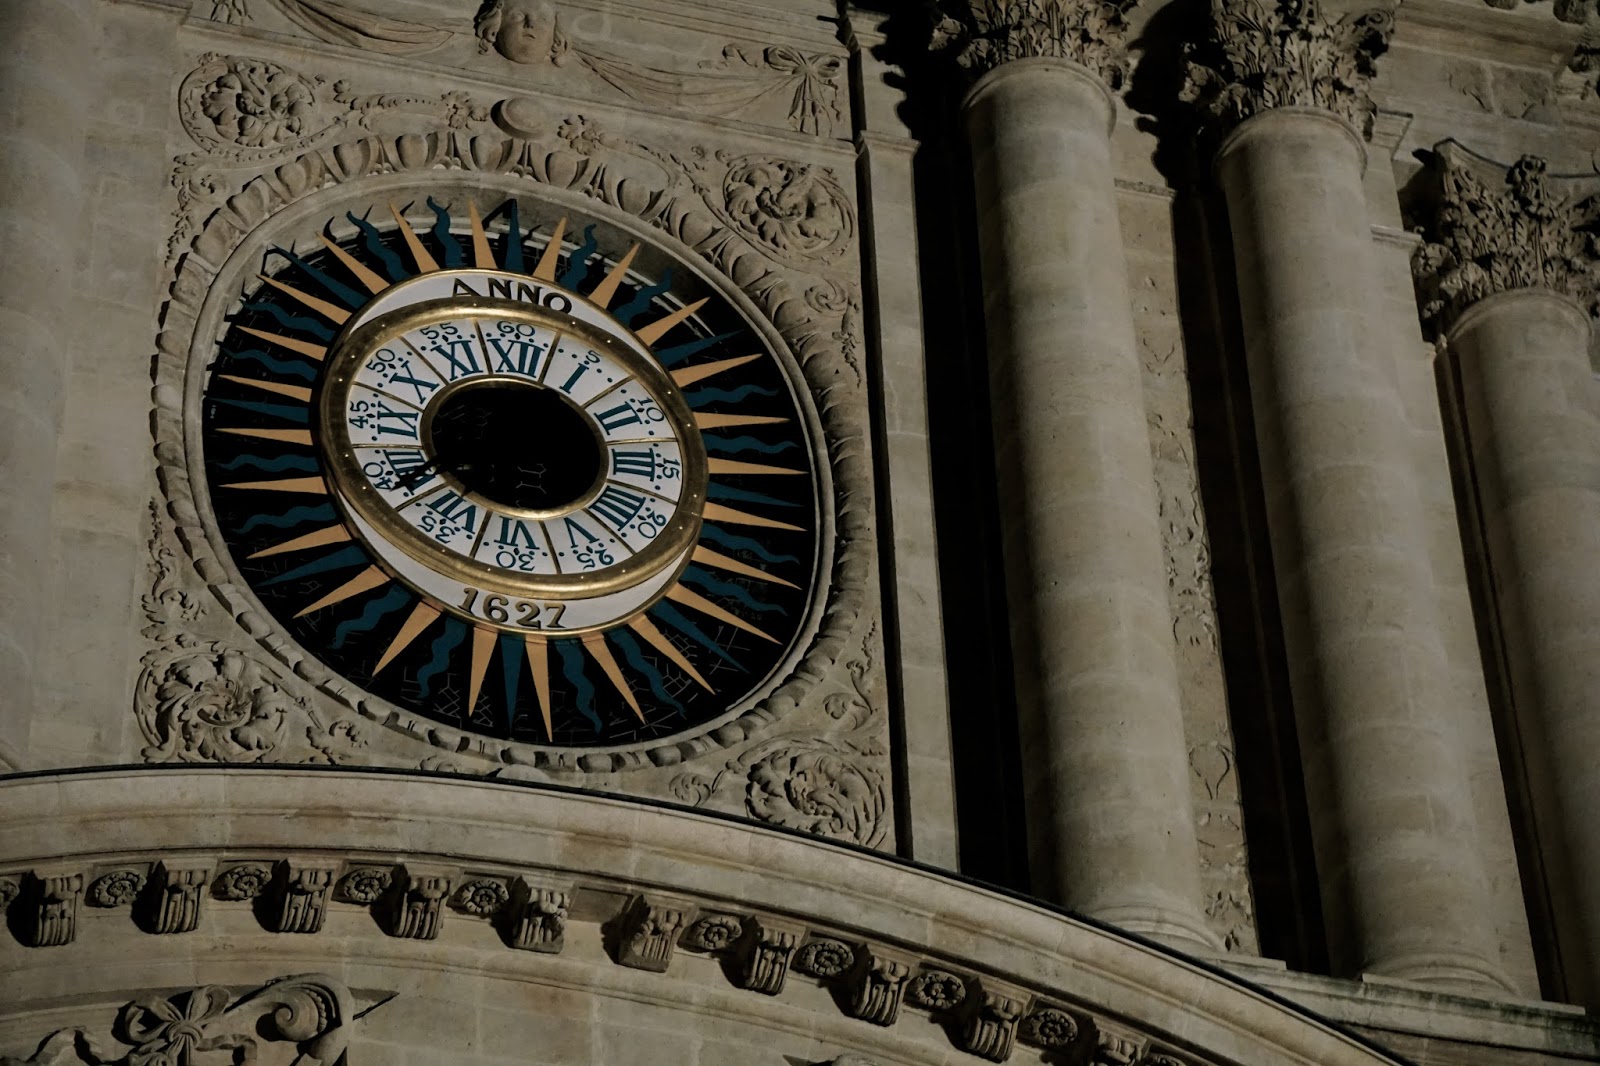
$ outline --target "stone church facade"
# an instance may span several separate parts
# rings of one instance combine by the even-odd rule
[[[16,0],[1,7],[0,382],[0,1064],[911,1066],[995,1062],[1104,1066],[1537,1066],[1600,1060],[1600,411],[1593,325],[1600,240],[1600,22],[1584,1],[1416,0],[1375,8],[1300,0],[939,0],[928,5],[785,0]]]

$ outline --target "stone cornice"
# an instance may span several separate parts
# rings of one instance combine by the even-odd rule
[[[814,1021],[834,1034],[876,1032],[899,1048],[893,1062],[935,1058],[945,1038],[973,1061],[1097,1061],[1157,1066],[1194,1066],[1215,1061],[1331,1066],[1393,1066],[1395,1061],[1341,1031],[1180,954],[884,856],[691,812],[518,783],[330,770],[190,767],[0,778],[0,876],[31,872],[10,905],[11,926],[27,928],[47,905],[72,951],[0,949],[22,968],[0,976],[0,997],[28,1006],[47,971],[52,989],[98,978],[89,942],[152,959],[194,952],[195,936],[216,947],[208,957],[260,954],[283,932],[322,933],[330,946],[361,936],[363,959],[405,969],[409,960],[462,958],[471,966],[595,989],[656,981],[662,1000],[702,1000],[710,974],[722,973],[716,996],[754,1011],[781,996],[784,1012],[828,1010]],[[175,937],[150,933],[158,883],[197,885],[195,932]],[[203,883],[179,873],[209,870]],[[133,877],[95,885],[121,870]],[[491,949],[490,928],[505,948]]]
[[[1209,38],[1188,48],[1184,96],[1226,129],[1259,112],[1280,107],[1318,108],[1337,114],[1366,136],[1369,131],[1375,108],[1368,93],[1376,59],[1386,48],[1395,23],[1392,10],[1382,8],[1348,14],[1334,22],[1323,16],[1316,0],[1213,0]]]
[[[1470,153],[1456,142],[1446,141],[1427,158],[1433,197],[1419,212],[1424,243],[1411,260],[1423,316],[1444,331],[1469,307],[1491,295],[1518,289],[1543,288],[1573,299],[1586,308],[1593,308],[1600,285],[1600,244],[1596,244],[1600,209],[1596,178],[1549,176],[1545,159],[1529,155],[1506,167]]]
[[[1113,90],[1122,87],[1129,70],[1126,15],[1136,0],[941,0],[940,9],[945,15],[934,33],[934,49],[953,51],[961,65],[981,74],[1012,60],[1027,58],[1055,58],[1073,61],[1091,70]]]

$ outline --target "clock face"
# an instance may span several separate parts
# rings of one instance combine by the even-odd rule
[[[254,594],[300,644],[345,678],[397,707],[494,738],[568,747],[612,746],[662,738],[709,725],[743,702],[783,660],[805,621],[815,569],[818,497],[802,411],[782,367],[737,310],[703,285],[674,290],[673,264],[592,224],[573,242],[562,218],[545,239],[521,232],[514,200],[482,221],[470,207],[461,234],[446,207],[431,232],[416,234],[395,210],[393,230],[353,218],[359,235],[308,254],[277,250],[230,325],[206,380],[202,443],[213,508],[236,565]]]

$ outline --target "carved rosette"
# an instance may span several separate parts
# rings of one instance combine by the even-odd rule
[[[1423,317],[1444,331],[1464,309],[1492,294],[1522,288],[1542,288],[1571,297],[1592,312],[1600,286],[1596,267],[1600,254],[1600,195],[1593,194],[1593,180],[1553,178],[1544,159],[1528,155],[1506,168],[1472,155],[1453,142],[1445,142],[1428,159],[1436,194],[1421,222],[1426,242],[1415,252],[1412,263]]]
[[[935,32],[934,47],[939,50],[954,49],[958,64],[980,74],[1015,59],[1040,57],[1066,59],[1090,69],[1112,89],[1121,88],[1129,74],[1126,13],[1134,6],[1133,0],[944,0],[940,7],[946,16]]]
[[[1186,84],[1182,95],[1226,129],[1256,114],[1274,108],[1297,107],[1326,110],[1345,119],[1366,137],[1375,109],[1368,92],[1378,56],[1384,52],[1395,21],[1392,9],[1381,8],[1351,13],[1333,22],[1323,16],[1316,0],[1213,0],[1209,38],[1187,48]]]

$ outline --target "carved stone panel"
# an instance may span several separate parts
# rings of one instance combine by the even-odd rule
[[[865,381],[861,364],[856,213],[846,171],[816,158],[648,142],[596,118],[553,110],[531,96],[492,101],[449,88],[398,93],[333,80],[279,59],[207,53],[179,89],[178,111],[197,149],[176,161],[177,222],[171,247],[175,273],[156,364],[156,434],[163,492],[153,511],[145,655],[134,704],[151,761],[356,763],[545,778],[676,799],[873,847],[892,844],[885,686],[876,592]],[[793,364],[796,380],[814,406],[826,501],[821,587],[804,636],[757,696],[705,734],[667,744],[579,756],[499,747],[399,712],[320,667],[266,618],[218,547],[213,514],[196,492],[195,391],[213,333],[239,311],[236,300],[269,247],[312,239],[307,211],[337,220],[330,232],[341,240],[361,239],[340,212],[369,210],[374,182],[395,190],[405,181],[419,206],[430,197],[464,226],[467,200],[486,217],[500,200],[465,190],[483,185],[592,211],[682,250],[711,283],[726,289]],[[493,53],[505,33],[503,20],[487,44]],[[829,74],[796,72],[802,82]]]

